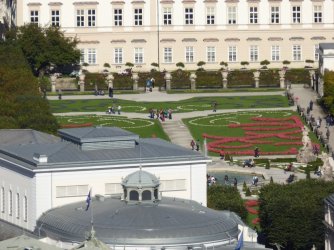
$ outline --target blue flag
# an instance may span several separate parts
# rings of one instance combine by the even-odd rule
[[[86,207],[85,211],[87,211],[89,209],[91,201],[91,189],[90,189],[86,199]]]
[[[238,242],[236,246],[235,250],[241,250],[239,249],[243,248],[243,232],[241,232]]]

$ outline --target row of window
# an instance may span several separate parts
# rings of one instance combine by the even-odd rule
[[[56,198],[69,197],[86,196],[88,192],[89,188],[88,185],[73,185],[69,186],[57,186],[56,189]],[[177,191],[186,190],[186,180],[184,179],[177,179],[173,180],[161,180],[160,182],[160,186],[159,190],[162,191]],[[123,188],[121,184],[119,183],[105,183],[105,195],[119,194],[123,193]]]
[[[96,9],[76,9],[76,27],[95,27],[97,18],[96,13]],[[281,10],[280,6],[270,6],[270,18],[269,23],[274,24],[279,24],[281,21]],[[206,25],[212,25],[216,24],[216,15],[218,14],[215,7],[206,7],[205,18]],[[227,24],[237,24],[238,11],[237,6],[227,6]],[[162,21],[163,25],[173,25],[173,9],[170,7],[166,7],[162,9]],[[291,7],[291,22],[295,24],[301,23],[302,5],[295,5]],[[249,19],[249,24],[259,24],[259,6],[250,6],[248,15]],[[123,16],[124,10],[121,8],[117,9],[113,9],[113,26],[123,26],[124,17]],[[323,23],[323,5],[313,5],[313,23]],[[194,8],[188,7],[184,9],[184,25],[193,25],[195,20]],[[136,26],[143,26],[143,17],[144,13],[142,8],[135,8],[133,11],[133,24]],[[51,24],[54,26],[60,26],[60,10],[51,10]],[[39,10],[30,10],[30,23],[39,23]]]
[[[81,53],[80,63],[97,64],[97,49],[93,48],[89,48],[87,49],[80,49]],[[124,48],[113,48],[113,64],[124,64]],[[260,50],[258,45],[251,45],[249,48],[249,62],[259,62],[260,54],[259,56]],[[211,63],[217,63],[217,58],[216,47],[212,46],[208,46],[206,49],[206,62]],[[199,60],[195,60],[195,52],[194,47],[188,45],[185,49],[185,56],[184,61],[187,63],[194,63]],[[141,64],[145,63],[144,58],[144,48],[134,48],[133,60],[134,64]],[[238,62],[238,55],[237,46],[228,46],[227,57],[227,62]],[[284,58],[281,58],[281,49],[279,45],[271,45],[271,54],[270,61],[280,61]],[[302,49],[301,45],[292,45],[292,61],[302,61]],[[173,48],[169,47],[163,47],[163,63],[173,63]],[[317,52],[319,45],[314,45],[314,60],[318,60],[319,56]]]
[[[23,220],[26,221],[28,220],[28,203],[27,196],[24,196],[22,200],[19,193],[16,193],[15,198],[15,202],[14,201],[13,193],[12,190],[9,190],[7,195],[8,197],[7,202],[8,200],[7,208],[7,212],[9,216],[13,216],[13,204],[15,203],[15,218],[20,219],[21,215],[21,206],[23,210],[22,212]],[[1,186],[1,198],[0,196],[1,203],[0,205],[2,213],[6,213],[6,197],[5,188]]]

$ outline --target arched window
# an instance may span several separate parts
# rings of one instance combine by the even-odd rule
[[[8,213],[11,217],[12,216],[13,206],[13,201],[12,192],[13,191],[9,190],[8,195],[9,204],[8,205]]]
[[[139,200],[139,193],[137,191],[133,190],[132,191],[131,190],[129,194],[130,198],[129,196],[130,199],[128,200],[132,200],[137,201]]]
[[[18,192],[16,195],[16,218],[19,219],[20,217],[20,196]]]
[[[146,200],[152,200],[152,198],[151,191],[147,190],[143,191],[142,195],[142,199],[143,201]]]
[[[27,196],[24,196],[24,201],[23,199],[24,206],[23,204],[24,213],[23,211],[24,221],[27,221],[28,217],[27,218],[28,212],[28,207]]]

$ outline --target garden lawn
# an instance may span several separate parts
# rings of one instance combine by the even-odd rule
[[[292,120],[285,120],[283,119],[294,117],[302,123],[302,121],[296,112],[290,111],[256,111],[229,113],[186,119],[183,120],[189,129],[194,138],[200,140],[202,144],[204,139],[203,134],[207,137],[207,144],[211,155],[218,155],[220,151],[233,155],[247,155],[252,156],[254,153],[254,148],[259,147],[261,157],[265,154],[288,154],[295,155],[297,154],[296,150],[302,146],[301,140],[302,134],[299,127],[289,128],[285,129],[285,126],[281,125],[273,126],[264,126],[264,122],[253,120],[251,119],[255,117],[260,118],[278,118],[288,125],[292,125],[296,123]],[[288,138],[282,138],[274,136],[270,136],[269,138],[255,138],[259,136],[267,134],[287,133],[285,132],[293,132],[286,137]],[[234,137],[242,141],[235,140],[228,142],[222,142],[215,145],[211,144],[224,139]],[[250,133],[255,137],[245,142],[241,140],[250,135],[245,133]],[[310,131],[309,136],[313,142],[318,143],[316,137]],[[259,123],[255,126],[239,126],[248,123]],[[248,130],[249,127],[253,130]],[[211,136],[216,137],[218,138],[212,138]],[[294,148],[293,152],[290,150]],[[271,129],[267,131],[266,129]]]
[[[118,116],[109,116],[87,115],[83,115],[81,116],[56,116],[58,121],[61,126],[66,125],[78,125],[87,123],[91,123],[95,126],[103,126],[118,127],[129,131],[138,134],[142,138],[146,138],[155,137],[160,138],[166,140],[170,140],[168,136],[164,131],[161,126],[160,122],[155,119],[150,120],[148,119],[129,119],[124,117]]]
[[[209,110],[212,109],[213,102],[217,102],[217,109],[237,109],[260,108],[288,107],[288,100],[285,96],[279,95],[273,96],[246,96],[224,97],[197,97],[175,102],[138,102],[119,99],[111,99],[75,100],[50,100],[51,110],[54,113],[79,112],[102,112],[107,110],[109,106],[116,105],[116,106],[121,105],[123,112],[127,112],[148,113],[150,109],[167,109],[171,108],[174,112],[185,112]]]

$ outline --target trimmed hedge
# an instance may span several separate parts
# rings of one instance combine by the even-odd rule
[[[207,71],[197,71],[196,74],[197,78],[196,79],[196,87],[197,89],[212,88],[222,88],[222,76],[220,71],[211,72]]]
[[[177,70],[172,72],[171,74],[172,78],[171,83],[171,88],[174,89],[190,89],[191,83],[189,78],[190,76],[190,72],[179,69]]]
[[[106,90],[108,89],[108,85],[106,83],[104,75],[99,73],[86,73],[85,78],[85,90],[88,91],[94,91],[95,89],[95,83],[97,86],[98,90]]]
[[[235,70],[229,72],[227,77],[228,85],[229,88],[238,87],[253,87],[255,86],[255,82],[253,76],[253,71],[247,70]]]
[[[146,81],[147,79],[151,79],[153,77],[155,81],[155,87],[165,87],[165,82],[164,75],[166,75],[162,72],[156,71],[157,70],[152,70],[149,72],[141,72],[137,75],[139,76],[138,85],[140,87],[146,87]]]
[[[277,70],[260,70],[259,85],[261,87],[279,87],[280,85],[280,79],[279,74]]]
[[[308,84],[310,83],[310,79],[309,70],[305,69],[288,69],[286,73],[285,74],[285,80],[287,80],[291,82],[293,84]]]
[[[114,90],[129,90],[133,89],[133,81],[130,75],[113,74],[114,78],[114,80],[113,84]]]

